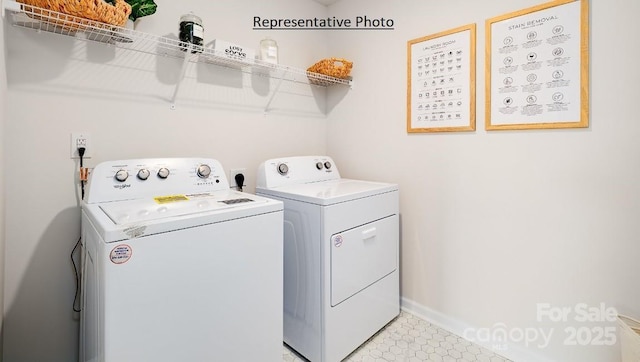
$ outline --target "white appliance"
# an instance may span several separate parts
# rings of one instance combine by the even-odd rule
[[[399,314],[399,193],[397,185],[346,179],[342,179],[332,159],[325,156],[274,158],[261,164],[258,171],[256,194],[283,201],[284,211],[284,342],[312,362],[334,362],[342,360]]]
[[[92,172],[82,212],[82,295],[80,361],[277,361],[282,359],[283,229],[283,206],[281,202],[231,190],[221,165],[217,160],[200,158],[126,160],[101,163]]]

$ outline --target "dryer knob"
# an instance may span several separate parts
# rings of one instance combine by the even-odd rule
[[[280,164],[278,164],[277,169],[279,173],[280,174],[284,176],[285,175],[288,173],[288,166],[286,164],[282,163]]]
[[[117,171],[114,177],[117,181],[122,182],[126,181],[128,177],[129,176],[127,171],[123,169],[119,169],[121,170]]]
[[[157,173],[157,176],[162,179],[166,179],[169,176],[170,172],[168,168],[162,167],[164,168],[160,168]]]
[[[326,169],[331,169],[332,165],[329,161],[325,161],[327,162],[324,162],[324,165]]]
[[[211,167],[205,164],[201,164],[197,169],[197,173],[198,177],[203,178],[208,178],[211,172]]]
[[[322,162],[318,162],[316,163],[316,167],[318,170],[322,170],[324,166]]]
[[[148,169],[142,168],[144,169],[140,169],[137,174],[137,178],[144,181],[145,180],[147,180],[150,175],[150,171]]]

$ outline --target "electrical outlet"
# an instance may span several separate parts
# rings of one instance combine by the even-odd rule
[[[71,134],[70,153],[71,159],[79,159],[78,148],[81,147],[85,147],[85,152],[83,158],[91,158],[93,153],[92,151],[90,134],[83,132],[80,132]]]
[[[242,186],[246,188],[247,179],[246,168],[239,168],[235,169],[231,169],[229,173],[230,178],[229,179],[230,188],[237,189],[237,187],[235,177],[238,174],[243,174],[245,177],[245,179]]]

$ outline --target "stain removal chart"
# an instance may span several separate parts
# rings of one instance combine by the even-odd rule
[[[430,132],[475,131],[475,38],[476,30],[475,23],[451,30],[409,41],[407,45],[408,57],[407,124],[407,132],[411,133]]]
[[[487,36],[487,76],[486,129],[575,128],[588,126],[588,0],[563,0],[549,3],[528,9],[487,20],[486,26]]]

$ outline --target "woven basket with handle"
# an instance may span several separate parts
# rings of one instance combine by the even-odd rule
[[[342,79],[346,79],[349,75],[354,63],[342,58],[329,58],[319,61],[312,66],[307,69],[307,71],[312,73],[316,73],[328,76]],[[310,81],[315,84],[316,80],[309,76]]]
[[[26,6],[26,10],[43,16],[38,19],[62,25],[73,30],[82,28],[82,24],[88,24],[81,20],[85,19],[116,26],[124,26],[131,12],[131,6],[123,0],[115,0],[114,4],[110,4],[103,0],[17,0],[18,2],[58,13],[66,14],[82,19],[69,18]],[[69,26],[69,21],[77,23]],[[57,17],[61,21],[56,21]]]

